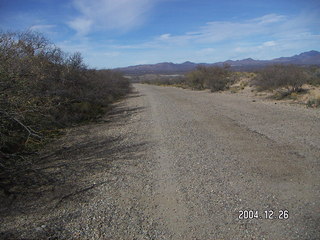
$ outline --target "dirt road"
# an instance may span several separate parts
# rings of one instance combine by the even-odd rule
[[[55,208],[47,213],[31,214],[21,220],[13,216],[5,219],[6,225],[1,229],[8,234],[16,226],[21,237],[38,232],[36,236],[54,236],[60,238],[91,239],[284,239],[320,239],[320,163],[320,114],[319,110],[273,103],[236,95],[179,89],[135,84],[135,93],[123,102],[118,104],[119,113],[112,116],[107,122],[93,125],[72,132],[60,142],[66,149],[65,153],[55,155],[56,159],[77,159],[78,169],[82,166],[91,166],[84,171],[90,174],[84,179],[84,175],[75,177],[81,186],[94,186],[83,195],[77,194],[71,196],[54,198]],[[96,162],[108,162],[107,170],[93,167]],[[102,139],[114,139],[111,143]],[[32,228],[27,224],[32,221]],[[253,219],[239,219],[248,217]]]

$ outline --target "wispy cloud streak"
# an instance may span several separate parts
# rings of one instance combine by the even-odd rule
[[[68,22],[68,25],[75,30],[78,34],[82,35],[86,35],[92,31],[99,30],[115,30],[126,31],[131,29],[143,23],[145,19],[146,14],[150,9],[154,5],[155,1],[149,0],[99,0],[92,1],[90,0],[74,0],[73,3],[74,7],[79,11],[80,15]]]

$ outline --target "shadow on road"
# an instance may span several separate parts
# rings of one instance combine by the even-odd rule
[[[70,132],[49,146],[47,150],[31,161],[35,163],[30,170],[26,178],[29,182],[17,183],[16,190],[14,196],[0,196],[1,205],[0,212],[0,225],[28,216],[32,216],[46,214],[63,208],[64,205],[71,202],[78,203],[88,201],[94,189],[104,184],[108,184],[110,180],[106,180],[105,176],[106,172],[110,172],[111,164],[116,161],[124,161],[128,164],[133,163],[140,158],[146,148],[147,142],[135,143],[125,141],[126,137],[125,133],[109,134],[107,129],[127,124],[130,119],[136,114],[144,110],[142,107],[130,108],[126,107],[123,102],[119,102],[104,119],[92,124],[71,129]],[[14,227],[4,229],[0,227],[0,239],[19,239],[21,232],[30,231],[31,236],[35,236],[31,229],[26,226],[24,230]],[[43,225],[54,225],[54,231],[47,230],[43,235],[39,234],[35,235],[41,238],[54,238],[54,232],[59,232],[59,228],[63,229],[63,224],[59,219],[62,217],[53,217],[48,221],[44,222]],[[76,212],[63,214],[63,219],[72,219],[77,217]],[[129,97],[139,97],[139,95],[134,93]],[[109,174],[119,174],[116,171]],[[64,237],[66,237],[66,232],[64,228]]]

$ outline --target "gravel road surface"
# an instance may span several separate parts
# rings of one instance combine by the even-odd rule
[[[33,211],[12,214],[3,218],[0,231],[6,237],[76,239],[228,239],[320,239],[320,110],[282,104],[232,94],[185,90],[177,88],[135,84],[133,93],[124,101],[118,103],[114,113],[102,122],[74,129],[53,146],[57,154],[46,158],[55,162],[69,160],[74,163],[74,169],[64,184],[54,190],[50,199],[51,206],[45,209],[33,203],[29,206]]]

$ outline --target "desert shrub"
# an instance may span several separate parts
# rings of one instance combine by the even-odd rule
[[[164,78],[160,78],[155,81],[156,84],[159,85],[178,85],[183,83],[184,82],[184,78],[182,77],[162,77]]]
[[[313,98],[308,100],[307,105],[307,107],[317,108],[320,107],[320,97],[316,98]]]
[[[310,66],[307,70],[308,77],[308,81],[307,83],[315,86],[319,86],[320,84],[320,67],[318,66]]]
[[[254,85],[257,86],[258,90],[272,90],[280,88],[285,88],[288,95],[293,92],[298,92],[301,90],[301,86],[308,81],[308,77],[305,72],[305,71],[302,67],[295,65],[272,65],[265,68],[259,71],[253,82]]]
[[[139,84],[140,83],[145,84],[151,84],[153,83],[149,80],[140,80]]]
[[[16,169],[27,168],[22,162],[23,156],[36,151],[63,127],[71,126],[80,122],[97,118],[103,114],[110,103],[118,99],[128,93],[130,89],[129,81],[120,74],[109,70],[99,70],[89,69],[84,63],[80,53],[69,54],[65,53],[51,43],[41,34],[32,32],[1,32],[0,37],[0,188],[5,189],[2,181],[14,182]]]
[[[158,85],[176,85],[181,84],[184,82],[184,78],[183,76],[169,75],[165,75],[149,74],[145,74],[147,75],[142,75],[138,77],[140,83]]]
[[[230,68],[228,65],[226,65],[222,67],[214,66],[215,67],[198,66],[196,70],[191,72],[187,74],[186,79],[186,83],[191,87],[195,89],[199,89],[199,90],[207,88],[211,90],[212,92],[217,91],[223,90],[227,88],[232,84],[234,80],[231,73]]]
[[[204,85],[205,77],[205,71],[206,67],[202,66],[198,66],[197,69],[191,72],[186,75],[186,84],[192,88],[194,89],[201,90],[205,88],[205,83]]]
[[[211,67],[207,69],[207,72],[205,80],[205,87],[210,89],[212,92],[217,91],[224,90],[230,86],[234,81],[231,75],[231,73],[229,69],[229,66],[226,66],[222,67]]]
[[[35,132],[40,132],[46,129],[59,128],[63,126],[69,126],[77,122],[94,118],[102,114],[105,107],[115,100],[125,95],[129,90],[129,81],[120,74],[109,70],[98,70],[88,69],[84,63],[80,53],[66,54],[52,44],[44,37],[40,34],[32,32],[25,32],[21,33],[0,33],[0,80],[1,132],[2,136],[0,144],[0,152],[3,147],[8,148],[6,139],[11,139],[10,135],[15,135],[19,131],[22,138],[24,136],[25,141],[36,136]]]

